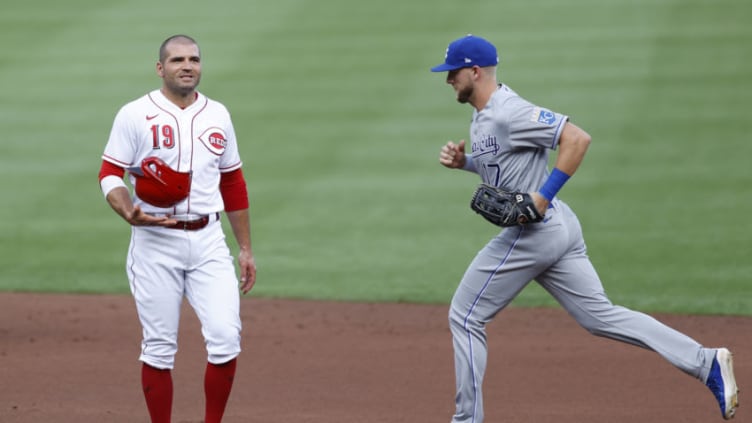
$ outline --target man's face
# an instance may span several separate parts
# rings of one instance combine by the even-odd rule
[[[473,77],[474,68],[460,68],[462,69],[453,70],[448,72],[446,80],[447,84],[451,85],[455,91],[458,103],[467,103],[474,92]]]
[[[171,92],[182,95],[191,94],[199,84],[201,76],[201,62],[199,49],[197,45],[183,40],[176,40],[169,43],[166,47],[166,55],[163,61],[157,62],[157,73],[163,80],[164,87]]]

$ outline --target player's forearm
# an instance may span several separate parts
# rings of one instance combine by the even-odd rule
[[[106,200],[114,211],[128,222],[128,215],[132,212],[133,206],[129,191],[126,187],[117,187],[112,189],[107,193]]]
[[[571,176],[575,173],[582,161],[591,142],[591,138],[589,134],[575,125],[568,122],[562,132],[559,143],[559,150],[554,167],[568,175]]]
[[[552,201],[559,191],[568,180],[577,170],[583,159],[591,141],[590,135],[572,123],[566,123],[559,140],[559,151],[554,166],[554,168],[545,182],[537,192],[540,196],[534,196],[533,199],[539,211],[544,211],[548,205],[548,202]]]
[[[238,246],[242,250],[252,252],[251,243],[249,209],[242,209],[240,210],[226,212],[229,221]]]

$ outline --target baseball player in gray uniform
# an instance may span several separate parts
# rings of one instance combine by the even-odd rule
[[[186,297],[199,319],[207,351],[207,363],[204,381],[206,423],[220,423],[232,387],[240,346],[241,320],[239,314],[239,291],[248,292],[255,283],[256,268],[251,246],[247,191],[231,117],[225,106],[195,91],[201,77],[201,59],[198,45],[190,36],[176,35],[165,40],[160,48],[155,71],[162,80],[161,87],[123,106],[117,114],[103,155],[99,178],[102,191],[113,210],[131,226],[131,238],[127,258],[127,273],[143,333],[140,358],[143,390],[151,421],[157,423],[170,423],[173,392],[171,373],[175,359],[181,304]],[[219,219],[224,210],[239,248],[237,264],[240,272],[240,282]],[[133,198],[123,180],[127,170],[135,187]]]
[[[469,35],[450,42],[443,63],[432,68],[432,72],[447,72],[446,83],[452,86],[460,103],[468,103],[474,108],[470,130],[470,144],[449,142],[440,151],[439,162],[449,168],[476,172],[484,183],[530,194],[539,212],[545,216],[542,221],[504,229],[480,250],[467,269],[451,301],[449,320],[453,340],[456,380],[456,409],[452,423],[480,423],[484,420],[482,386],[487,357],[485,326],[533,279],[549,292],[580,325],[591,333],[655,351],[676,367],[706,384],[714,394],[724,419],[733,418],[738,404],[738,391],[733,372],[732,355],[727,348],[710,349],[647,315],[612,304],[606,295],[598,275],[588,257],[579,221],[568,205],[557,197],[557,193],[578,168],[591,141],[590,136],[564,115],[530,103],[507,86],[497,82],[496,71],[498,60],[496,48],[484,38]],[[547,169],[549,154],[553,150],[558,150],[553,169]]]

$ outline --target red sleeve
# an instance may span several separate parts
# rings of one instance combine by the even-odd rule
[[[236,170],[221,174],[219,189],[224,202],[226,212],[248,209],[249,205],[245,179],[241,169]]]
[[[123,179],[126,170],[122,168],[103,159],[99,174],[99,180],[101,181],[104,177],[109,176],[116,176]]]

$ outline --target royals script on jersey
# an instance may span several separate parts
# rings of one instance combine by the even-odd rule
[[[123,106],[116,115],[108,142],[103,153],[102,159],[124,168],[138,166],[145,157],[157,156],[174,169],[181,172],[192,172],[192,183],[190,195],[186,200],[170,209],[161,209],[142,201],[134,195],[134,202],[146,212],[181,214],[185,213],[206,214],[222,211],[224,207],[219,188],[220,173],[238,169],[242,166],[233,125],[228,111],[225,106],[197,92],[196,102],[183,110],[170,101],[157,89]],[[132,174],[129,179],[134,182]]]

